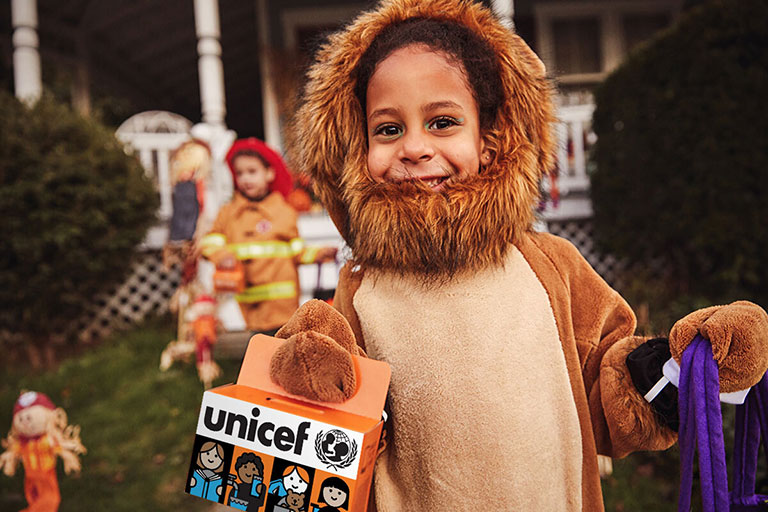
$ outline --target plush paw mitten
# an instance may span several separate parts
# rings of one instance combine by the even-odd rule
[[[352,355],[364,355],[356,344],[354,334],[347,320],[336,310],[325,302],[318,300],[310,300],[299,308],[289,321],[276,333],[276,337],[286,339],[285,343],[276,350],[270,363],[270,378],[291,393],[314,400],[328,402],[341,402],[351,397],[356,387],[356,377]]]
[[[719,367],[721,392],[731,392],[748,388],[758,383],[768,369],[768,314],[760,307],[748,301],[738,301],[728,305],[708,307],[689,314],[674,325],[669,336],[671,354],[678,363],[682,360],[682,354],[698,333],[711,342],[714,357]]]

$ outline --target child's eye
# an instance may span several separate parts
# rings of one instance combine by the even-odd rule
[[[432,120],[427,124],[427,128],[431,130],[444,130],[460,124],[461,124],[461,120],[448,116],[441,116]]]
[[[374,132],[374,136],[380,136],[385,140],[390,140],[394,139],[398,137],[402,134],[402,129],[400,126],[393,124],[384,124],[377,127]]]

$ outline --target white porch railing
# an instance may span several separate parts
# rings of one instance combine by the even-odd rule
[[[556,125],[557,145],[556,163],[557,173],[556,186],[559,197],[557,201],[548,201],[542,213],[544,221],[585,218],[591,217],[592,209],[589,197],[590,182],[587,173],[587,155],[590,147],[596,139],[591,127],[592,115],[594,111],[594,104],[563,106],[558,109],[557,115],[559,121]],[[544,191],[552,195],[555,191],[549,180],[545,179],[542,184]]]
[[[189,139],[192,122],[180,115],[164,111],[147,111],[133,116],[124,122],[117,130],[115,135],[125,146],[126,150],[136,155],[144,168],[146,174],[156,185],[160,199],[160,206],[157,214],[159,222],[149,230],[144,243],[145,248],[156,249],[162,247],[167,238],[169,220],[172,213],[172,191],[170,171],[170,153],[183,142]]]

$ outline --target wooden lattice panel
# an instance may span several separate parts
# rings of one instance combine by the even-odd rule
[[[115,330],[126,329],[140,322],[149,315],[162,314],[168,310],[169,300],[180,282],[180,270],[175,267],[169,271],[164,268],[160,251],[151,251],[139,254],[126,280],[120,285],[96,299],[87,314],[80,319],[76,331],[80,340],[86,342],[98,340]]]
[[[599,253],[594,246],[593,238],[592,221],[588,219],[575,220],[558,222],[552,221],[548,223],[548,231],[553,234],[566,238],[574,244],[585,258],[604,280],[613,286],[618,286],[617,280],[620,278],[620,272],[623,268],[623,263],[618,260],[613,256]]]

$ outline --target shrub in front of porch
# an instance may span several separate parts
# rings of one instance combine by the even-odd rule
[[[134,252],[154,219],[158,202],[153,184],[147,179],[139,162],[125,153],[111,131],[95,121],[84,118],[46,95],[31,109],[4,91],[0,91],[0,231],[3,241],[0,251],[0,350],[12,340],[21,340],[35,357],[56,335],[65,335],[95,296],[124,278]]]
[[[658,286],[665,298],[683,311],[700,303],[720,303],[743,297],[768,307],[768,228],[768,113],[765,96],[768,89],[768,3],[763,0],[713,1],[691,10],[674,26],[631,55],[597,90],[594,128],[599,138],[593,154],[597,169],[592,176],[592,196],[595,213],[595,236],[600,248],[644,267],[654,260],[665,279],[653,283],[643,282],[644,287]]]

